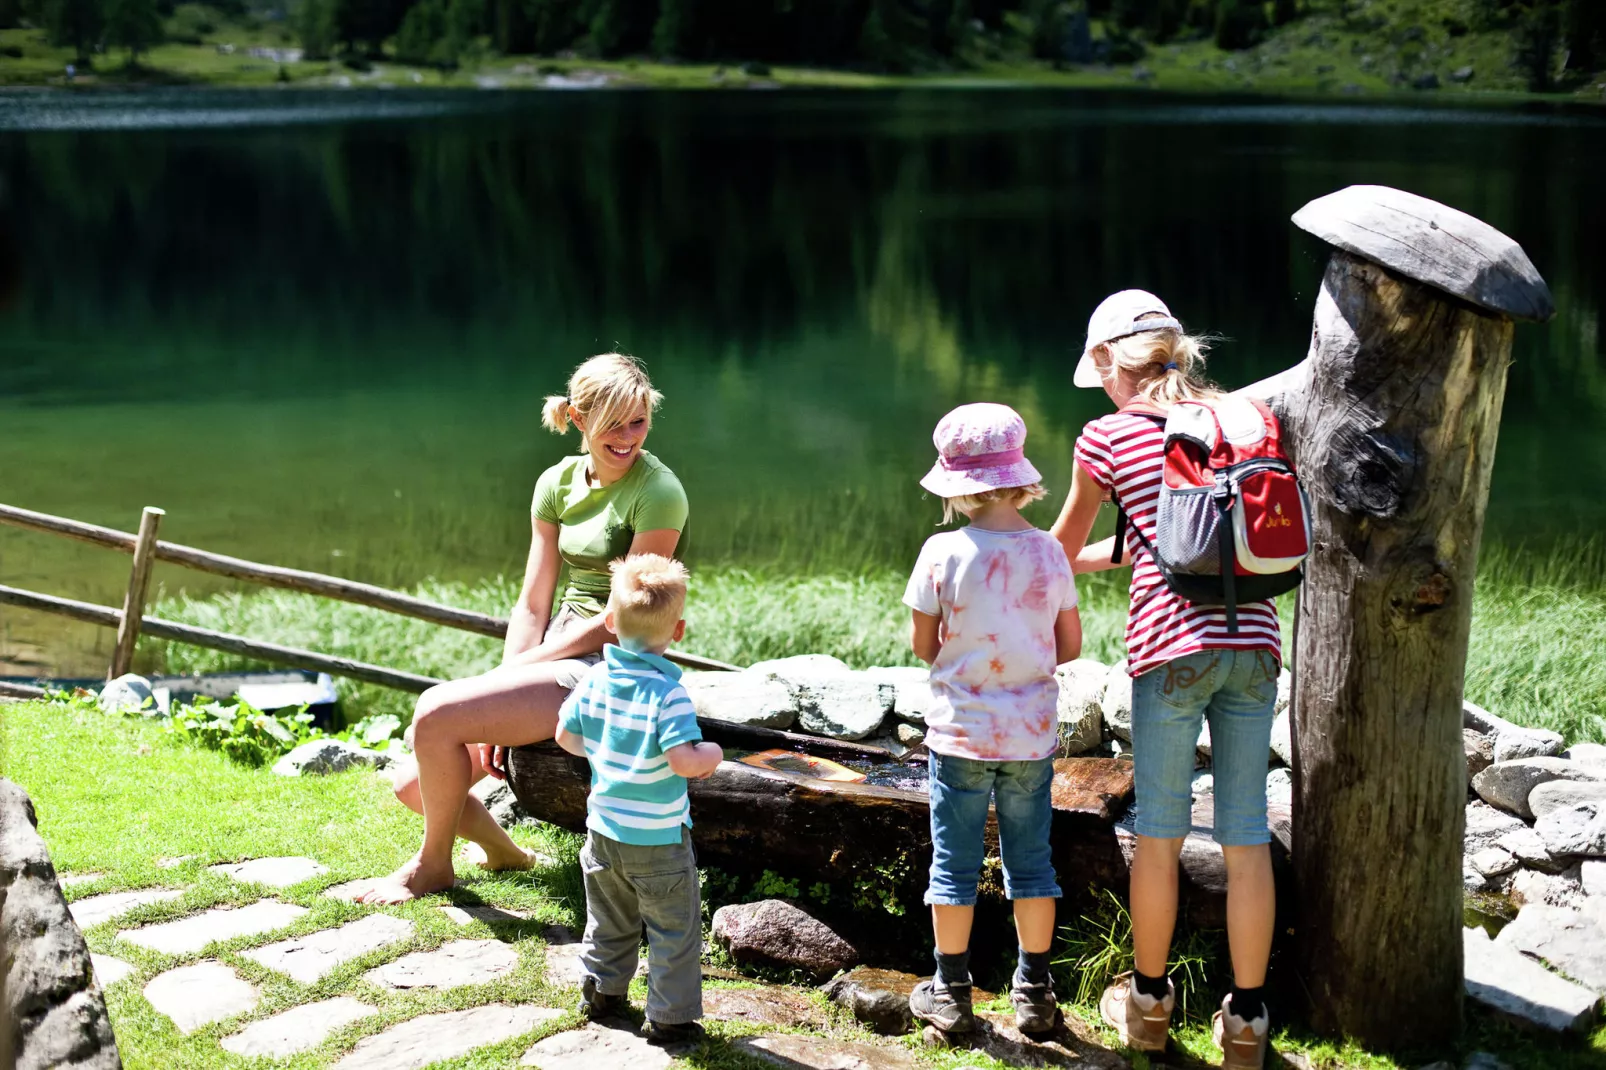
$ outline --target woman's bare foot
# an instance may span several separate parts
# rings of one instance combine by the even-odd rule
[[[486,872],[527,871],[538,865],[546,864],[547,860],[534,852],[521,847],[515,847],[516,853],[491,856],[482,845],[471,843],[464,849],[464,858]]]
[[[371,904],[393,904],[405,902],[429,894],[451,888],[455,881],[455,874],[449,866],[441,869],[427,868],[420,856],[415,856],[396,871],[376,883],[374,887],[360,895],[356,901]]]

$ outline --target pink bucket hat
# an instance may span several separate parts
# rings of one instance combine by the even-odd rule
[[[940,421],[933,435],[933,441],[939,453],[938,461],[919,483],[925,490],[940,497],[947,498],[995,490],[1029,486],[1042,480],[1039,472],[1025,457],[1023,448],[1027,433],[1025,422],[1011,407],[995,403],[972,403],[955,408]]]

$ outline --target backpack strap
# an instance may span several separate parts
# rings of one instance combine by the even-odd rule
[[[1231,513],[1234,494],[1230,485],[1218,480],[1212,495],[1220,515],[1218,530],[1219,557],[1227,626],[1230,634],[1238,634],[1236,586],[1236,555]]]

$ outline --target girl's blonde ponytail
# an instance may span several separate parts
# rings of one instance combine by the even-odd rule
[[[1103,344],[1107,360],[1134,384],[1137,395],[1151,404],[1165,406],[1178,401],[1219,397],[1222,392],[1204,377],[1205,355],[1209,348],[1206,340],[1171,328],[1161,328],[1125,336]]]

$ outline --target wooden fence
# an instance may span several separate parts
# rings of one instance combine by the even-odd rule
[[[157,536],[164,510],[145,507],[137,533],[131,533],[1,504],[0,523],[72,539],[130,554],[133,562],[122,609],[98,605],[0,585],[0,604],[17,606],[116,629],[117,637],[107,679],[129,672],[139,635],[224,651],[267,662],[319,670],[417,694],[442,681],[435,678],[337,656],[270,643],[146,616],[144,612],[152,569],[157,561],[258,584],[350,602],[498,639],[505,637],[508,621],[487,614],[445,606],[382,587],[306,571],[258,563],[159,540]],[[728,663],[673,651],[666,657],[689,668],[727,671],[739,668]],[[0,683],[0,696],[39,697],[41,689]]]

